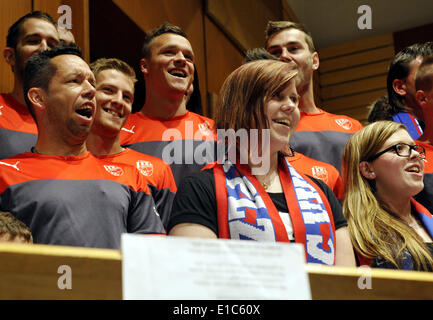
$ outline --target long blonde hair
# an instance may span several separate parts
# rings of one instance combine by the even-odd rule
[[[348,223],[352,243],[359,254],[369,259],[379,257],[389,261],[399,268],[403,267],[403,256],[407,251],[412,255],[415,270],[426,270],[433,265],[433,258],[420,236],[404,221],[388,209],[386,204],[380,201],[375,194],[375,183],[363,176],[360,171],[360,162],[364,161],[378,152],[388,138],[401,129],[407,130],[404,125],[390,121],[379,121],[368,125],[353,135],[349,140],[344,150],[343,157],[343,177],[345,189],[345,195],[343,205],[343,211]]]

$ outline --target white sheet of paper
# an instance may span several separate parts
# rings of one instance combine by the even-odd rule
[[[142,235],[122,234],[122,259],[123,298],[129,300],[250,300],[311,299],[311,294],[308,276],[305,269],[305,254],[301,244],[262,242],[235,240],[147,236]]]

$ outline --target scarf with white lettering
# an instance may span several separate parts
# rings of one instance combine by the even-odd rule
[[[250,168],[246,165],[235,165],[228,161],[223,164],[215,164],[214,170],[218,215],[219,238],[225,238],[264,241],[276,241],[289,242],[287,231],[275,205],[256,177],[251,174]],[[284,157],[279,160],[279,175],[293,227],[295,242],[304,244],[307,262],[335,265],[335,228],[331,209],[328,201],[322,190],[308,177],[297,172]]]

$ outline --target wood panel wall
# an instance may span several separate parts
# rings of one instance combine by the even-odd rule
[[[3,57],[3,51],[6,46],[6,39],[8,28],[20,17],[31,11],[32,7],[32,4],[30,0],[15,0],[12,6],[11,1],[0,1],[0,45],[2,56],[0,59],[0,92],[10,92],[13,88],[13,74],[9,65],[5,61]]]
[[[72,15],[72,28],[71,32],[73,33],[76,43],[82,50],[83,56],[86,61],[90,63],[90,54],[89,31],[89,0],[33,0],[33,10],[37,10],[49,13],[56,21],[61,15],[57,12],[60,5],[67,5],[71,7]]]
[[[226,35],[241,51],[245,51],[249,49],[264,46],[264,31],[269,20],[278,20],[282,19],[282,9],[283,5],[281,0],[235,0],[207,0],[207,5],[206,12],[208,16]]]
[[[323,108],[332,113],[345,114],[366,123],[369,110],[367,107],[386,92],[386,78],[389,65],[394,56],[394,44],[392,34],[385,34],[355,41],[348,42],[338,45],[319,49],[320,64],[319,71],[320,97]]]
[[[282,6],[282,19],[285,20],[296,22],[300,22],[293,10],[289,5],[287,1],[283,0],[281,0]]]
[[[207,81],[208,85],[207,89],[208,95],[208,105],[209,109],[208,116],[213,116],[216,105],[217,97],[224,81],[228,75],[242,64],[244,57],[244,55],[225,35],[208,17],[205,17],[205,23],[206,49],[207,75]]]
[[[72,10],[72,30],[71,30],[74,35],[76,43],[79,45],[83,52],[83,56],[87,62],[91,62],[90,59],[90,42],[89,13],[89,0],[62,0],[62,4],[69,5]]]
[[[56,21],[60,16],[57,12],[59,6],[63,4],[71,6],[72,12],[72,33],[74,34],[77,44],[82,48],[84,58],[89,62],[89,43],[88,12],[88,0],[22,0],[6,1],[0,1],[0,48],[2,53],[6,45],[6,38],[8,29],[18,18],[32,11],[38,10],[46,12],[52,16]],[[0,60],[0,92],[10,92],[13,87],[13,73],[2,57]]]

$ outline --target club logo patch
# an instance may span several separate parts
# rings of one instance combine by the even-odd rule
[[[136,166],[139,171],[145,176],[152,176],[153,174],[153,165],[151,162],[143,160],[139,160],[136,162]]]
[[[118,177],[123,175],[124,173],[123,169],[120,167],[113,165],[104,165],[105,170],[114,176],[116,176]]]
[[[203,123],[198,124],[198,127],[201,133],[205,136],[207,136],[211,134],[212,132],[210,128],[210,126],[208,122],[206,121]]]
[[[352,122],[350,120],[346,119],[336,119],[335,122],[344,129],[346,130],[350,130],[352,127]]]
[[[326,183],[328,183],[328,173],[326,169],[326,168],[318,166],[314,166],[313,168],[312,166],[312,173],[313,177],[314,177],[321,180]]]

